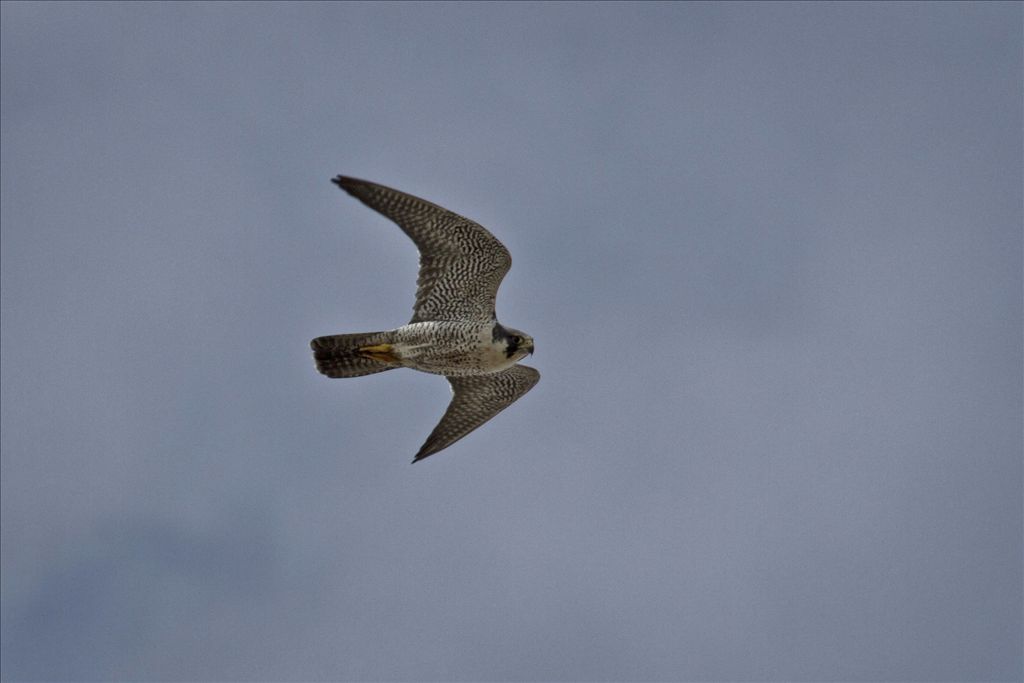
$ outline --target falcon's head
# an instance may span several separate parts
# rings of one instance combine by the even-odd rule
[[[532,337],[520,331],[509,328],[504,328],[504,333],[503,340],[505,344],[504,351],[507,358],[515,362],[517,362],[534,353],[534,341]]]

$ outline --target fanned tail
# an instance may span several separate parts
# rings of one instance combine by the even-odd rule
[[[400,367],[400,363],[389,354],[390,346],[387,342],[388,332],[372,332],[324,336],[313,339],[310,344],[313,351],[317,369],[321,373],[331,378],[354,377],[372,374]]]

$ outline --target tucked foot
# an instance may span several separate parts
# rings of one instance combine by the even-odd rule
[[[401,362],[393,350],[393,345],[384,343],[386,344],[381,344],[359,347],[358,352],[361,356],[382,362],[391,363],[397,363]]]

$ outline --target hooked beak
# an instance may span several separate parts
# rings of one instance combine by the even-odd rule
[[[531,345],[527,347],[528,353],[531,355],[533,355],[534,351],[534,346],[532,343]]]

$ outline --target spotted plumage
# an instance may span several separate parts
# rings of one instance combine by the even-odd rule
[[[416,244],[421,258],[413,316],[409,323],[394,330],[320,337],[311,342],[318,371],[329,377],[354,377],[405,367],[447,377],[454,395],[444,416],[415,456],[414,463],[453,444],[528,392],[540,378],[536,369],[516,364],[534,351],[534,340],[523,332],[502,326],[495,317],[495,298],[501,282],[511,265],[511,258],[506,248],[482,226],[429,202],[381,185],[339,175],[331,182],[396,223]]]

